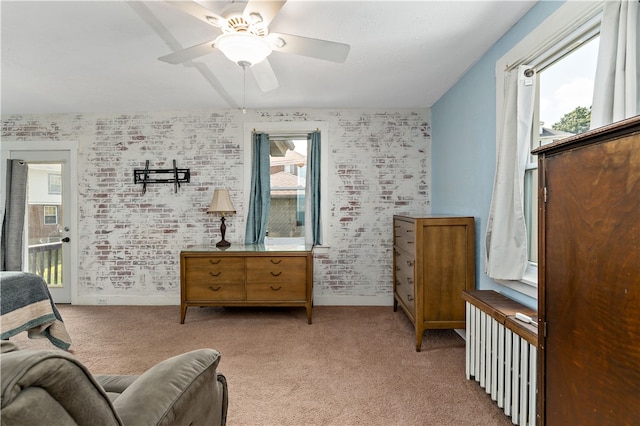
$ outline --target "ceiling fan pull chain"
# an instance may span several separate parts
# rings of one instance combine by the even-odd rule
[[[246,114],[246,66],[243,66],[243,108],[242,110],[243,114]]]
[[[242,61],[238,63],[242,68],[243,70],[243,97],[242,110],[243,114],[246,114],[246,69],[249,64],[246,62]]]

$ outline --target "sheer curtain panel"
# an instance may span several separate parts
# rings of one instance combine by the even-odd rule
[[[507,74],[505,88],[505,114],[502,120],[501,132],[498,138],[496,158],[496,168],[493,191],[485,239],[485,271],[489,277],[499,280],[521,280],[526,269],[528,260],[526,226],[525,222],[523,193],[525,168],[527,163],[532,137],[536,79],[534,70],[530,66],[522,65]]]
[[[610,0],[605,2],[600,33],[600,41],[594,88],[594,92],[591,117],[591,129],[596,128],[640,114],[640,67],[638,63],[640,59],[639,51],[640,45],[640,2],[636,0]]]

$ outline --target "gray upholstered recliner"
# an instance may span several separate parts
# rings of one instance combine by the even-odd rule
[[[18,425],[123,425],[127,426],[160,425],[225,425],[228,400],[226,378],[216,371],[220,358],[220,353],[211,349],[201,349],[179,355],[161,362],[139,376],[94,376],[71,354],[58,350],[19,350],[12,342],[2,341],[0,362],[1,382],[1,404],[0,423],[5,426]]]

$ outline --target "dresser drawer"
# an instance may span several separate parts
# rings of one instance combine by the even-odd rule
[[[204,285],[207,284],[220,284],[225,283],[244,284],[244,259],[240,257],[193,257],[185,259],[185,267],[186,279],[190,286],[195,283]]]
[[[306,257],[254,257],[246,259],[246,263],[247,283],[272,283],[279,284],[300,283],[305,284],[307,276],[306,265],[307,260]]]
[[[186,300],[191,302],[194,301],[239,301],[244,300],[244,284],[214,283],[209,284],[203,281],[198,282],[190,282],[186,287]]]
[[[405,275],[410,277],[414,277],[415,260],[413,257],[409,257],[398,251],[394,249],[395,261],[395,267],[396,273],[401,272]]]
[[[304,281],[298,282],[286,282],[284,281],[279,283],[255,283],[247,284],[247,300],[252,301],[301,301],[306,299],[306,287]]]
[[[415,253],[416,247],[415,223],[403,220],[396,219],[394,222],[394,244],[401,249],[410,253]]]
[[[407,276],[400,272],[395,274],[395,292],[405,305],[410,311],[415,319],[415,288],[414,283],[413,276]]]

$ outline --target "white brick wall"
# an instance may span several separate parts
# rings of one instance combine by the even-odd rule
[[[380,300],[391,302],[392,282],[392,215],[396,213],[428,213],[430,209],[430,109],[384,111],[359,110],[247,111],[247,115],[235,110],[142,113],[117,115],[107,114],[25,116],[2,116],[2,139],[6,141],[24,140],[39,141],[78,140],[79,264],[77,291],[80,300],[110,297],[131,304],[146,304],[149,298],[179,305],[179,251],[188,244],[215,244],[219,237],[219,218],[205,214],[214,187],[229,187],[238,213],[227,220],[227,239],[233,243],[241,243],[244,222],[243,187],[243,122],[321,121],[328,123],[330,135],[329,160],[329,250],[315,255],[314,296],[317,302],[347,300],[352,303]],[[149,160],[151,168],[170,168],[175,158],[178,168],[190,168],[191,182],[183,185],[175,194],[173,184],[148,185],[146,194],[142,195],[142,185],[133,183],[133,171]]]

